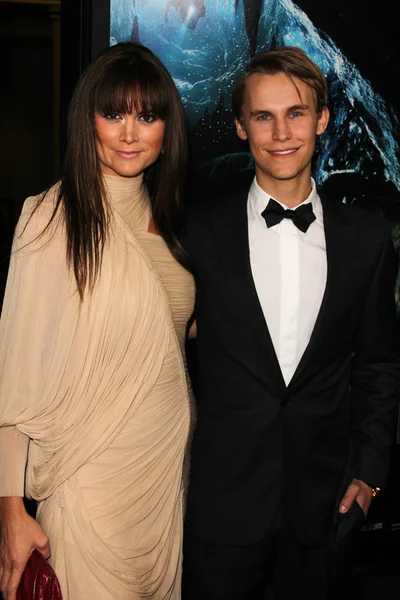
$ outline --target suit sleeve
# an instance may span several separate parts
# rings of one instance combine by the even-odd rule
[[[394,249],[389,232],[387,232],[377,266],[367,294],[355,341],[351,381],[352,422],[354,449],[354,477],[374,486],[383,487],[388,477],[391,447],[394,439],[398,410],[400,386],[400,367],[398,337],[394,292],[395,274],[396,274]]]

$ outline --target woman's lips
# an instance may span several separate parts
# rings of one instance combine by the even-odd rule
[[[129,159],[133,159],[137,157],[141,154],[141,151],[116,151],[117,155],[122,158]]]

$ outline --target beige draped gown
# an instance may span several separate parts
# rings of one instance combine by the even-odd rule
[[[71,273],[65,265],[65,239],[62,222],[58,217],[42,238],[35,239],[49,219],[53,206],[55,190],[51,191],[31,220],[27,221],[37,198],[27,199],[16,232],[1,323],[0,368],[0,495],[23,495],[23,490],[39,502],[37,518],[50,539],[51,561],[59,577],[65,600],[179,600],[182,545],[182,468],[190,425],[190,402],[183,352],[185,329],[194,304],[194,284],[191,277],[172,257],[161,237],[148,232],[151,211],[141,180],[106,176],[105,180],[112,209],[112,231],[104,253],[101,276],[92,295],[80,305]]]

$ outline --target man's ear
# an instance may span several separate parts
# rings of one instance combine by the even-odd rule
[[[326,129],[328,124],[329,118],[329,111],[327,107],[325,106],[322,110],[318,117],[317,129],[316,134],[320,135],[325,132]]]
[[[241,140],[247,140],[247,134],[242,123],[237,119],[235,117],[235,123],[237,134]]]

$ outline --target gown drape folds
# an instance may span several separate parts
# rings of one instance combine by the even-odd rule
[[[193,278],[173,260],[161,237],[146,233],[150,209],[141,181],[106,177],[113,217],[103,257],[101,274],[93,292],[80,302],[73,277],[65,261],[65,233],[60,214],[40,236],[52,213],[56,188],[52,190],[31,217],[37,198],[27,199],[15,235],[1,323],[0,365],[2,372],[0,404],[0,426],[15,426],[30,439],[25,492],[39,502],[37,518],[50,538],[52,564],[60,580],[65,600],[95,598],[99,600],[180,599],[182,516],[182,465],[189,432],[190,412],[188,386],[182,350],[185,325],[193,308]],[[170,302],[176,292],[178,309]],[[153,247],[158,249],[152,259]]]

